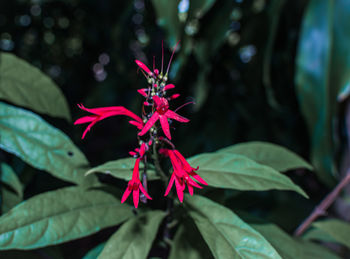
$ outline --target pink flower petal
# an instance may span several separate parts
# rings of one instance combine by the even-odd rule
[[[169,118],[176,120],[180,122],[189,122],[189,119],[186,118],[181,116],[174,112],[170,110],[166,110],[168,111],[163,115],[165,115]]]
[[[209,184],[198,175],[199,174],[194,173],[192,174],[191,174],[193,178],[199,182],[204,185],[208,185]]]
[[[168,122],[167,117],[163,115],[158,116],[160,117],[160,121],[162,129],[164,133],[169,140],[171,140],[171,136]]]
[[[158,120],[159,116],[158,112],[155,112],[152,116],[147,122],[143,128],[138,134],[140,136],[144,135],[155,123]]]
[[[74,125],[87,123],[93,121],[99,117],[96,115],[91,115],[89,116],[85,116],[78,119],[74,122]]]
[[[184,190],[184,186],[181,185],[178,180],[179,179],[175,178],[175,184],[178,197],[181,203],[183,202],[183,198],[184,196],[183,192]],[[182,184],[184,185],[184,183]]]
[[[139,188],[135,190],[133,190],[133,200],[135,208],[138,208],[139,200]]]
[[[131,188],[128,187],[130,186],[128,186],[123,195],[121,201],[121,203],[124,203],[130,194],[131,192]]]
[[[157,107],[163,104],[162,103],[162,102],[160,97],[156,95],[155,94],[152,98],[154,101]]]
[[[152,200],[152,199],[148,193],[146,191],[142,185],[141,183],[139,186],[139,188],[141,191],[148,199]]]
[[[152,72],[150,70],[145,64],[138,60],[135,60],[135,63],[143,70],[147,73],[147,74],[152,75]]]
[[[175,179],[175,174],[171,174],[173,175],[171,177],[165,193],[164,196],[167,196],[169,193],[174,183]]]
[[[189,183],[190,185],[200,189],[202,189],[202,186],[201,186],[191,179],[189,177],[188,181],[188,185]]]
[[[169,85],[164,86],[163,90],[164,88],[164,91],[166,91],[170,89],[175,88],[175,85],[171,84],[167,84]]]
[[[169,98],[172,100],[177,98],[180,97],[180,94],[174,94]]]
[[[193,196],[194,191],[193,190],[193,186],[192,188],[191,184],[187,183],[188,189],[190,195]]]
[[[142,96],[146,97],[149,95],[145,92],[149,90],[145,88],[143,89],[139,89],[136,91],[142,95]]]

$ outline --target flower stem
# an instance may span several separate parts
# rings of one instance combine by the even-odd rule
[[[147,159],[145,155],[143,161],[144,166],[142,176],[142,184],[146,192],[148,193],[147,182]],[[145,204],[147,203],[147,199],[145,195],[142,193],[141,192],[140,198],[141,202]]]
[[[336,199],[343,188],[350,183],[350,170],[349,168],[346,175],[340,182],[333,190],[333,191],[326,196],[322,201],[313,211],[302,223],[296,230],[294,233],[295,236],[299,236],[303,234],[307,228],[311,225],[313,221],[315,221],[318,217],[326,214],[326,211],[329,207],[335,200]]]

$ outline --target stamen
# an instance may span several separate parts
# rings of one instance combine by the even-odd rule
[[[190,104],[195,104],[195,102],[193,101],[189,101],[191,102],[188,102],[182,105],[173,111],[176,112],[180,109]]]
[[[163,39],[162,41],[162,58],[161,71],[161,75],[163,75],[163,70],[164,56]]]
[[[166,76],[168,74],[172,60],[175,52],[180,41],[179,40],[175,46],[170,59],[168,65],[166,73]]]

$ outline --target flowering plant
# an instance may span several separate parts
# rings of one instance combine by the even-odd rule
[[[119,115],[125,115],[132,119],[129,123],[135,126],[139,129],[138,138],[140,146],[133,151],[128,152],[136,159],[131,179],[120,202],[124,202],[133,191],[133,200],[135,208],[138,208],[140,192],[148,199],[152,199],[147,192],[147,171],[145,170],[142,176],[143,182],[140,181],[139,168],[140,160],[144,163],[146,169],[151,150],[155,153],[161,154],[170,158],[173,168],[173,172],[165,194],[167,197],[174,182],[179,200],[183,202],[185,183],[187,185],[190,195],[193,195],[193,187],[203,188],[190,177],[192,177],[204,186],[208,184],[195,172],[198,168],[192,168],[179,151],[175,149],[175,145],[171,141],[171,136],[169,122],[172,123],[173,120],[185,123],[190,121],[176,113],[179,108],[174,111],[169,109],[169,101],[179,97],[178,93],[168,96],[168,91],[176,87],[172,84],[167,84],[168,78],[168,74],[173,56],[176,49],[176,45],[169,61],[166,72],[163,75],[164,52],[162,47],[162,60],[161,71],[155,68],[153,63],[153,72],[143,63],[137,59],[135,62],[139,67],[147,80],[148,88],[139,89],[138,92],[146,99],[143,103],[143,113],[141,118],[129,110],[124,107],[120,106],[87,109],[82,104],[78,105],[79,108],[92,114],[78,119],[74,124],[79,124],[90,123],[83,133],[82,138],[84,138],[86,134],[97,122],[109,117]],[[160,127],[166,137],[160,136]],[[164,145],[171,147],[169,148],[159,148]],[[154,154],[155,159],[158,159],[158,155]],[[156,125],[159,120],[160,126]],[[153,149],[149,148],[153,145]],[[158,168],[159,172],[162,169]]]

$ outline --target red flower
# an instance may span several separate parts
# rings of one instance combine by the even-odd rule
[[[97,123],[97,122],[109,117],[117,115],[123,115],[128,116],[134,119],[136,121],[130,121],[130,123],[138,127],[139,128],[141,128],[143,124],[142,119],[138,116],[124,107],[122,106],[105,107],[89,109],[85,107],[82,104],[78,105],[79,108],[88,112],[92,113],[92,115],[86,116],[80,118],[74,122],[74,125],[79,124],[90,123],[83,133],[82,138],[83,139],[88,131],[90,130],[93,125]]]
[[[167,99],[165,98],[154,95],[153,98],[154,101],[156,106],[156,110],[153,114],[152,116],[147,122],[141,131],[138,135],[142,136],[143,135],[155,124],[158,119],[160,120],[160,123],[164,133],[168,139],[171,139],[171,136],[169,126],[168,119],[173,119],[180,122],[189,122],[189,120],[179,115],[173,111],[169,110],[169,105]]]
[[[149,75],[150,75],[151,77],[152,73],[150,70],[145,64],[138,60],[135,60],[135,63],[144,71]]]
[[[190,195],[193,195],[193,187],[202,188],[199,184],[190,178],[192,177],[203,185],[208,185],[195,171],[197,171],[199,167],[195,168],[191,167],[184,157],[180,153],[179,151],[175,150],[166,149],[162,149],[158,151],[165,155],[169,156],[174,170],[169,182],[169,183],[164,196],[168,195],[175,181],[176,192],[181,203],[183,200],[183,193],[185,189],[185,183],[187,185]]]
[[[133,193],[133,200],[135,208],[137,208],[139,203],[139,193],[140,189],[141,191],[148,199],[152,199],[146,191],[142,185],[142,184],[139,178],[139,167],[140,159],[142,158],[137,158],[135,164],[133,172],[132,179],[128,182],[128,186],[123,195],[121,201],[121,203],[124,203],[132,191]]]
[[[149,147],[152,143],[151,139],[147,145],[144,141],[141,145],[140,148],[135,148],[135,151],[130,151],[129,153],[131,156],[138,157],[142,159],[146,152],[147,150],[148,152]]]

